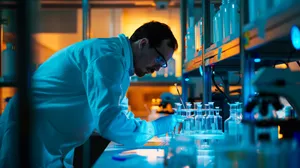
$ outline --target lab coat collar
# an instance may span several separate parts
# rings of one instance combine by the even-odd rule
[[[129,41],[128,37],[127,37],[123,34],[119,34],[118,36],[121,41],[122,45],[123,45],[123,49],[126,61],[126,64],[129,65],[128,70],[130,76],[133,76],[134,75],[134,71],[133,56],[131,45],[130,41]]]

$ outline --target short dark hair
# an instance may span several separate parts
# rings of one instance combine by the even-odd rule
[[[162,41],[168,39],[170,40],[168,44],[169,47],[175,50],[177,50],[178,46],[177,40],[175,38],[169,26],[163,23],[161,23],[156,21],[152,21],[144,24],[137,29],[135,31],[131,37],[130,38],[130,42],[132,43],[137,41],[143,38],[147,38],[149,41],[150,47],[158,47],[161,45]]]

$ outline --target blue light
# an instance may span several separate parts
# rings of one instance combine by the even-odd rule
[[[261,62],[261,59],[260,58],[256,58],[255,57],[254,62],[257,63]]]
[[[298,27],[297,26],[293,26],[291,29],[291,40],[293,45],[296,50],[299,50],[300,48],[300,31]]]
[[[200,76],[203,76],[203,69],[201,65],[199,68]]]
[[[189,78],[185,78],[185,81],[188,82],[189,80]]]

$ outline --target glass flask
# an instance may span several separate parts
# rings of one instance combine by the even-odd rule
[[[235,143],[237,142],[237,132],[238,128],[237,127],[236,110],[236,104],[229,104],[230,108],[230,114],[229,118],[225,120],[224,125],[224,131],[226,140],[228,140],[228,142]]]

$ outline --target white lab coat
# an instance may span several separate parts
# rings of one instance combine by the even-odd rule
[[[37,167],[72,167],[74,148],[83,144],[89,137],[95,129],[105,138],[125,145],[138,146],[142,145],[155,135],[155,127],[153,123],[140,120],[134,118],[133,114],[127,111],[128,100],[126,99],[125,95],[130,84],[130,76],[134,73],[132,50],[128,38],[123,35],[119,35],[119,37],[102,39],[98,38],[83,41],[70,46],[57,52],[41,65],[34,74],[33,79],[33,103],[35,107],[36,116],[38,121],[35,126],[33,132],[33,139],[34,143],[33,156]],[[13,157],[15,145],[12,143],[15,138],[16,121],[15,118],[16,112],[15,108],[16,100],[15,96],[9,103],[5,111],[0,120],[0,167],[10,167],[13,163]]]

